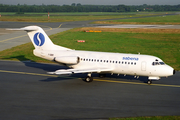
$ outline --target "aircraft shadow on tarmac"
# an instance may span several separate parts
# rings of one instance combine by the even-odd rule
[[[36,62],[28,59],[23,55],[19,55],[21,56],[10,57],[13,58],[15,58],[22,62],[25,66],[30,67],[31,67],[44,70],[45,71],[50,72],[55,71],[61,69],[68,69],[68,67],[56,64],[39,63]],[[120,80],[132,82],[133,80],[133,82],[140,81],[144,83],[147,83],[148,79],[148,77],[146,77],[140,76],[138,79],[133,76],[128,75],[124,76],[125,75],[119,75],[119,76],[116,74],[110,75],[112,74],[106,74],[106,77],[104,78],[99,78],[99,74],[95,73],[92,74],[92,75],[94,79],[101,79],[105,80],[104,79],[120,81]],[[80,78],[81,80],[85,81],[85,77],[88,75],[85,73],[81,74],[81,73],[78,74],[64,75],[57,77],[50,77],[44,80],[39,80],[43,82],[48,82],[69,80],[76,79]],[[26,60],[27,61],[22,61],[22,60]]]
[[[116,74],[112,75],[110,74],[106,74],[106,77],[102,78],[101,79],[97,73],[93,73],[92,76],[94,79],[105,80],[112,81],[110,80],[115,81],[122,81],[120,80],[127,82],[136,82],[141,81],[143,83],[147,83],[148,79],[147,77],[141,77],[137,79],[138,78],[134,78],[134,76],[125,75],[127,76],[121,75],[117,76]],[[67,80],[77,79],[80,79],[85,82],[85,77],[88,75],[85,73],[81,74],[80,72],[79,74],[65,75],[57,77],[50,77],[44,80],[40,80],[40,81],[45,82],[62,81]]]

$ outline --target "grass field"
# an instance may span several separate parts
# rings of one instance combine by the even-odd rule
[[[117,30],[111,29],[100,29],[104,32],[98,33],[94,33],[82,32],[85,30],[92,29],[90,28],[78,28],[80,29],[75,29],[71,30],[61,33],[53,35],[50,37],[53,41],[56,44],[73,49],[84,50],[94,51],[115,52],[126,53],[130,53],[139,54],[137,53],[153,55],[159,57],[165,61],[163,62],[165,62],[170,65],[177,70],[180,70],[180,58],[179,54],[180,50],[179,48],[180,44],[180,34],[179,36],[180,31],[175,33],[171,30],[164,32],[160,32],[163,30],[151,30],[151,32],[144,31],[146,30],[144,29],[139,29],[137,32],[137,29],[121,29]],[[0,59],[17,60],[29,60],[37,62],[48,62],[40,58],[35,57],[32,53],[33,48],[32,43],[28,43],[20,46],[15,47],[9,50],[7,50],[0,52]],[[83,43],[78,43],[77,40],[84,40],[87,42]]]
[[[124,15],[131,14],[129,15],[136,14],[146,14],[144,15],[153,14],[173,14],[177,12],[175,10],[175,12],[173,11],[171,12],[50,12],[50,15],[107,15],[107,14],[111,15],[115,14],[118,15]],[[35,15],[42,14],[47,15],[47,13],[45,12],[35,13],[37,12],[26,12],[23,14],[32,15],[32,14]],[[3,15],[14,15],[17,13],[15,12],[1,12],[0,14]]]
[[[22,15],[18,15],[14,13],[2,13],[2,17],[0,17],[0,21],[11,21],[28,22],[61,22],[76,21],[95,20],[106,19],[123,18],[139,17],[144,16],[150,16],[160,14],[165,14],[163,13],[145,13],[147,14],[141,13],[117,13],[101,12],[84,13],[86,12],[82,13],[50,13],[50,17],[48,19],[47,15],[49,14],[45,13],[26,13]]]
[[[125,12],[121,13],[117,12],[51,12],[48,14],[52,15],[61,16],[85,16],[89,15],[87,16],[94,15],[99,15],[97,16],[101,15],[99,16],[106,15],[123,15],[127,14],[125,15],[130,14],[130,15],[133,14],[137,14],[137,12]],[[46,15],[49,13],[38,13],[24,12],[26,13],[22,14],[23,16],[28,15],[32,15],[30,16],[35,15]],[[18,15],[14,12],[1,12],[1,15]],[[155,13],[150,13],[149,14],[162,14],[162,12],[153,12]],[[145,13],[139,12],[141,13],[138,14],[143,14]],[[148,14],[148,13],[146,13],[144,14]]]
[[[99,21],[93,23],[104,24],[159,24],[174,25],[179,25],[180,23],[180,15],[174,15],[168,16],[164,15],[162,16],[152,17],[144,18],[128,19],[113,20],[109,21]]]
[[[120,18],[124,18],[132,16],[137,16],[135,17],[142,16],[144,15],[128,15],[130,16],[126,15],[114,15],[108,16],[110,15],[95,16],[91,15],[93,16],[89,15],[91,16],[77,16],[79,17],[75,16],[77,17],[73,16],[50,16],[50,18],[49,18],[45,15],[43,16],[4,16],[3,18],[3,15],[0,19],[0,21],[11,21],[26,22],[64,22],[75,21],[79,21],[84,20],[82,21],[91,20],[107,19]]]

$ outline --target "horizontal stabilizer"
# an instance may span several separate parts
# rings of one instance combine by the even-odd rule
[[[16,28],[6,29],[7,30],[16,30],[29,31],[37,31],[38,29],[38,27],[34,26],[29,26],[27,27],[20,28]]]

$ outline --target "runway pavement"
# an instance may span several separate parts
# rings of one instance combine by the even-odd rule
[[[93,74],[95,80],[91,83],[87,83],[82,80],[86,75],[84,74],[79,74],[71,76],[66,76],[58,77],[54,75],[49,75],[45,72],[57,70],[65,67],[55,64],[48,64],[28,62],[4,61],[0,61],[0,96],[1,94],[0,101],[1,108],[0,111],[0,119],[11,119],[15,120],[26,119],[42,120],[51,119],[106,119],[114,117],[122,117],[145,116],[157,116],[180,115],[180,103],[179,105],[180,97],[179,95],[180,91],[180,80],[179,82],[180,74],[178,71],[173,77],[163,78],[158,81],[153,81],[153,85],[147,85],[145,82],[148,78],[142,77],[135,79],[131,76],[123,77],[125,76],[113,76],[109,75],[105,78],[98,78],[97,74]]]

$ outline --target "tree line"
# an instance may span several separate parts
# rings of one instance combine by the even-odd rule
[[[19,13],[28,12],[41,12],[39,13],[48,12],[128,12],[145,11],[152,11],[156,12],[170,11],[180,11],[180,4],[178,5],[149,5],[145,4],[141,5],[82,5],[79,3],[77,4],[73,3],[70,5],[43,5],[45,4],[39,5],[25,5],[27,4],[22,5],[18,4],[19,5],[8,5],[0,4],[0,12],[15,12]]]

